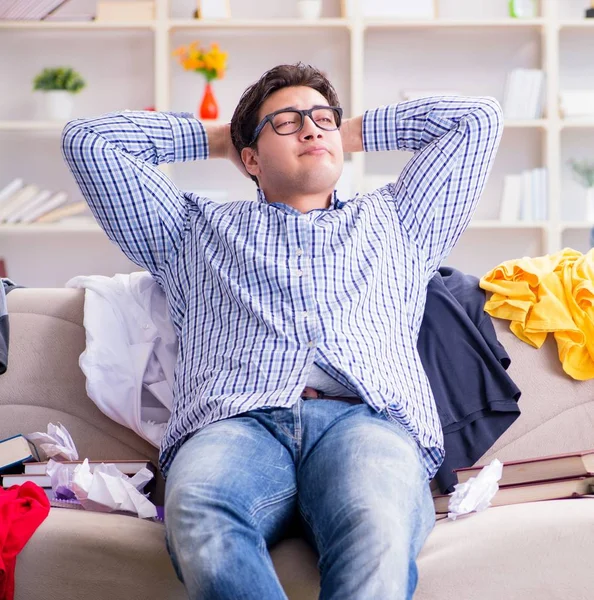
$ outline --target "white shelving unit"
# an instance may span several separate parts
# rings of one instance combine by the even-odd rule
[[[466,0],[438,0],[444,14],[438,20],[386,20],[358,18],[341,18],[338,0],[325,0],[323,18],[310,22],[293,17],[295,11],[272,0],[254,0],[254,14],[232,1],[233,20],[197,20],[189,18],[195,5],[191,0],[157,0],[155,21],[126,23],[75,22],[0,22],[0,54],[11,46],[23,47],[24,58],[12,68],[0,66],[0,88],[15,80],[8,98],[0,99],[0,187],[12,178],[19,151],[27,156],[37,148],[55,150],[47,156],[48,183],[63,183],[76,195],[75,185],[62,163],[57,141],[64,124],[26,118],[31,112],[20,105],[31,97],[30,81],[41,66],[68,62],[84,74],[84,65],[93,62],[93,89],[79,107],[81,115],[152,105],[158,110],[195,110],[201,95],[202,79],[182,71],[171,56],[174,47],[197,38],[206,44],[216,39],[229,54],[229,70],[224,81],[216,83],[223,121],[227,121],[242,91],[268,67],[283,62],[309,61],[328,72],[350,117],[375,105],[401,100],[396,90],[418,87],[417,80],[426,82],[425,88],[443,88],[446,81],[466,94],[493,95],[503,100],[504,74],[519,66],[541,67],[546,73],[546,110],[542,119],[507,122],[497,162],[474,220],[453,253],[449,263],[477,274],[503,260],[521,255],[554,252],[574,240],[582,245],[592,225],[580,220],[579,189],[569,183],[563,148],[566,136],[575,150],[584,153],[589,145],[594,148],[594,120],[561,120],[558,103],[562,68],[573,63],[562,47],[576,36],[594,48],[594,20],[578,19],[584,3],[576,0],[541,0],[538,18],[523,20],[505,17],[506,0],[477,0],[470,17]],[[504,174],[515,168],[545,166],[549,174],[548,221],[540,223],[502,223],[496,219]],[[23,268],[24,262],[10,255],[35,236],[51,239],[52,232],[64,243],[109,243],[98,227],[0,225],[0,256],[9,255],[7,262],[21,265],[12,276],[18,279],[22,270],[26,285],[37,285],[33,270]],[[228,185],[230,197],[254,197],[254,185],[220,161],[212,161],[207,169],[201,164],[167,165],[165,170],[182,189]],[[366,176],[390,171],[396,177],[408,158],[358,154],[351,155],[354,190],[363,190]],[[105,266],[104,273],[135,267],[127,261]],[[28,174],[33,181],[46,163],[37,163]],[[574,209],[565,211],[568,186]],[[484,16],[481,8],[498,4],[498,9]],[[60,283],[40,277],[41,285],[56,285]],[[39,48],[47,46],[48,56],[40,56]],[[594,88],[594,71],[588,75]],[[24,43],[34,46],[26,52]]]

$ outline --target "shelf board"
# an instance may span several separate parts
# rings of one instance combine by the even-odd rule
[[[101,232],[103,231],[97,223],[87,222],[77,224],[70,223],[66,224],[55,223],[51,224],[24,224],[20,223],[14,224],[0,224],[0,236],[12,233],[18,234],[25,233],[86,233]]]
[[[494,219],[490,220],[482,220],[472,221],[469,225],[469,229],[543,229],[548,227],[547,222],[524,222],[520,221],[514,222],[504,222]]]
[[[156,21],[139,21],[119,22],[97,21],[46,21],[24,20],[12,21],[2,20],[0,23],[0,29],[31,29],[54,30],[62,30],[66,29],[77,30],[85,30],[94,29],[98,30],[121,29],[154,29],[156,25]]]
[[[30,121],[6,120],[4,121],[0,121],[0,131],[62,131],[66,123],[61,121],[45,121],[37,120],[39,121],[32,120]]]
[[[580,28],[589,28],[594,27],[594,19],[590,18],[591,19],[583,18],[584,19],[567,20],[563,20],[558,23],[558,27],[561,29]]]
[[[417,20],[368,18],[363,20],[364,26],[369,29],[420,28],[490,28],[495,27],[530,28],[543,26],[545,23],[545,19],[501,19],[487,20],[443,19],[419,19]]]
[[[340,18],[322,18],[314,20],[301,19],[297,18],[288,18],[286,19],[210,19],[206,20],[194,19],[172,19],[168,21],[168,27],[170,30],[181,29],[193,29],[210,28],[227,29],[231,28],[250,29],[304,28],[349,28],[352,20]]]
[[[506,120],[504,124],[507,128],[547,128],[549,123],[547,119],[527,119],[525,120]]]
[[[575,222],[563,222],[561,225],[561,230],[589,230],[594,227],[594,223],[592,223],[585,221],[577,221]]]
[[[592,118],[583,118],[569,119],[561,120],[561,128],[564,129],[587,128],[594,128],[594,117]]]

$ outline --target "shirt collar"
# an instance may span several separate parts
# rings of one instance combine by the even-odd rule
[[[264,193],[261,188],[257,188],[257,201],[264,204],[268,204],[275,207],[291,211],[300,212],[295,209],[291,207],[284,203],[276,202],[269,203],[266,198]],[[316,210],[327,210],[329,211],[339,209],[344,206],[344,202],[340,201],[338,198],[336,190],[333,191],[331,202],[328,209],[313,209]]]

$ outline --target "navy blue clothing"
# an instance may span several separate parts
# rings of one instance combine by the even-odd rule
[[[9,326],[5,295],[12,290],[24,286],[19,286],[9,279],[7,278],[0,278],[0,375],[7,371],[8,357],[9,333]]]
[[[519,416],[520,410],[517,403],[521,393],[506,371],[511,361],[505,349],[498,340],[490,316],[484,312],[485,292],[479,288],[479,279],[449,267],[441,267],[429,283],[427,290],[427,300],[417,345],[421,360],[431,385],[444,434],[445,458],[435,477],[442,493],[450,493],[458,480],[452,469],[471,466],[482,456]]]

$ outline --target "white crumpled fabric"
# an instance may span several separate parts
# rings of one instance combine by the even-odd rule
[[[454,491],[451,495],[448,506],[448,518],[455,521],[457,517],[473,512],[479,512],[484,510],[490,506],[490,502],[498,491],[499,487],[499,481],[501,478],[503,465],[498,459],[494,459],[491,463],[483,468],[476,477],[472,477],[466,482],[455,485]]]
[[[56,425],[49,423],[47,427],[47,433],[41,432],[36,432],[26,435],[25,438],[35,445],[46,456],[40,456],[40,460],[45,460],[51,458],[58,460],[78,460],[78,453],[71,436],[65,427],[59,423]]]
[[[139,491],[153,476],[152,472],[145,468],[141,469],[131,478],[124,474],[113,464],[102,464],[95,466],[92,474],[87,458],[83,463],[77,466],[73,472],[70,487],[83,507],[87,509],[104,512],[123,511],[136,514],[141,518],[153,518],[157,516],[156,506]]]

